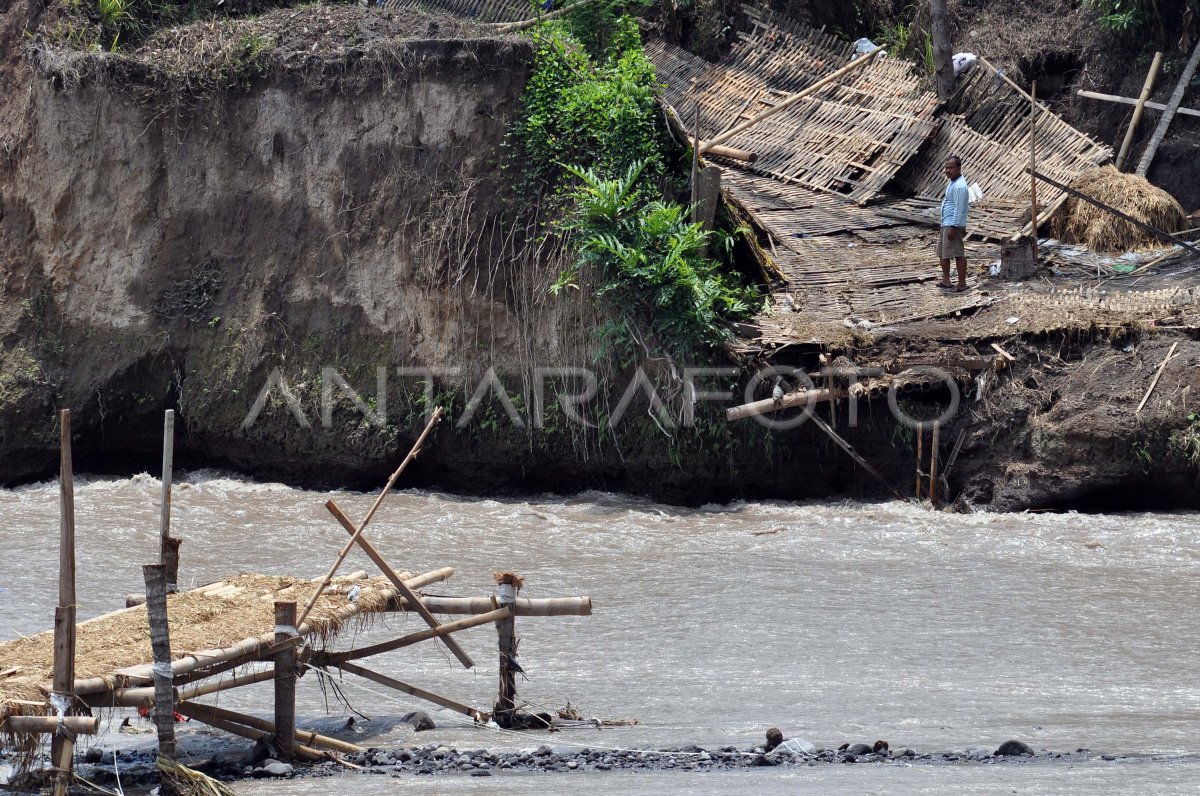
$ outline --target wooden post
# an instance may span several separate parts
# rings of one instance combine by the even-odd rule
[[[1163,52],[1156,52],[1146,77],[1142,91],[1138,98],[1133,115],[1127,129],[1114,165],[1118,171],[1122,170],[1131,147],[1147,101],[1151,93],[1161,66],[1163,58]]]
[[[938,99],[944,102],[949,99],[954,90],[955,78],[952,60],[951,25],[946,0],[930,0],[931,28],[936,84]]]
[[[923,424],[918,421],[916,429],[916,460],[915,483],[915,497],[920,500],[922,492],[922,487],[923,443]]]
[[[70,411],[65,409],[60,411],[60,530],[59,603],[55,611],[52,704],[60,716],[65,715],[72,706],[74,699],[76,620],[77,609],[75,583],[75,533]],[[54,770],[53,793],[57,796],[64,796],[73,778],[73,736],[63,724],[54,735],[51,747],[51,759]]]
[[[510,610],[509,616],[496,621],[499,646],[499,680],[498,697],[493,710],[493,720],[503,728],[511,728],[514,723],[516,688],[516,663],[518,643],[515,633],[515,612]],[[502,607],[511,607],[515,604],[519,587],[512,576],[504,575],[497,587],[496,603]]]
[[[1033,247],[1033,258],[1035,267],[1038,261],[1038,224],[1037,179],[1034,173],[1037,169],[1036,150],[1036,125],[1038,114],[1038,108],[1036,100],[1036,81],[1033,81],[1031,86],[1030,135],[1030,150],[1031,164],[1030,168],[1031,196],[1031,216]]]
[[[295,758],[296,724],[295,699],[296,693],[296,653],[293,645],[275,654],[274,679],[275,748],[280,760],[290,762]],[[295,602],[275,602],[275,643],[282,643],[295,635],[296,606]]]
[[[937,476],[938,459],[940,440],[940,421],[934,420],[932,426],[931,452],[930,459],[929,488],[929,494],[931,506],[937,507],[937,489],[938,485]]]
[[[691,223],[697,223],[699,215],[699,168],[700,148],[699,144],[701,140],[700,133],[700,122],[701,110],[698,102],[695,107],[694,120],[693,154],[692,158],[691,181]]]
[[[166,571],[162,564],[144,565],[143,570],[146,589],[146,603],[154,662],[153,667],[155,698],[152,716],[158,731],[159,754],[171,760],[175,760],[176,744],[174,728],[174,715],[175,709],[167,605]],[[164,777],[161,784],[164,789],[169,787],[169,781]]]
[[[166,567],[166,583],[168,593],[175,593],[178,589],[177,585],[180,541],[170,536],[170,523],[173,477],[174,410],[166,410],[164,420],[161,493],[160,534],[160,563]]]
[[[1145,177],[1153,160],[1159,146],[1164,138],[1177,110],[1181,103],[1192,78],[1200,62],[1200,40],[1198,40],[1190,58],[1186,65],[1151,138],[1143,152],[1141,160],[1136,170],[1138,176]]]

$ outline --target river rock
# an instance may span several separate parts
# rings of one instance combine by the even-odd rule
[[[853,756],[857,757],[872,754],[872,747],[864,743],[858,743],[851,745],[844,751],[847,756]]]
[[[435,729],[436,725],[429,715],[423,711],[415,711],[405,714],[400,720],[401,723],[410,725],[415,732],[420,732]]]
[[[997,756],[1032,756],[1036,753],[1030,746],[1018,740],[1009,740],[1000,745],[994,754]]]

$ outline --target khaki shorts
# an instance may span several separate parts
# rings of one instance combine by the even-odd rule
[[[937,255],[939,259],[947,260],[961,257],[965,257],[964,241],[966,233],[966,227],[955,228],[942,226],[940,230],[940,234],[937,249]],[[947,233],[952,229],[956,230],[956,235],[953,240],[949,239]]]

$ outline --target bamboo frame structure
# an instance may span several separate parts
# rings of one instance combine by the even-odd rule
[[[437,412],[364,521],[356,527],[331,500],[327,508],[350,535],[350,542],[368,554],[385,576],[368,579],[366,571],[335,578],[344,553],[324,577],[313,581],[245,573],[178,593],[169,593],[167,561],[144,566],[146,596],[128,595],[135,605],[78,623],[74,621],[75,589],[73,487],[70,452],[70,414],[62,411],[62,441],[59,603],[53,639],[49,633],[0,644],[0,730],[14,737],[53,735],[54,788],[64,794],[70,779],[74,735],[98,732],[98,718],[63,714],[81,707],[150,707],[158,727],[160,753],[167,759],[174,757],[174,712],[239,736],[272,743],[281,757],[313,761],[330,759],[330,752],[359,753],[362,747],[296,728],[295,691],[298,672],[329,665],[486,722],[492,714],[349,661],[373,657],[437,638],[456,648],[450,634],[489,624],[511,623],[515,616],[588,616],[593,609],[590,597],[515,599],[499,608],[493,598],[427,596],[417,591],[450,578],[454,570],[446,566],[417,575],[396,571],[362,533],[382,499],[420,449],[439,416]],[[393,640],[333,653],[326,649],[347,621],[385,612],[416,612],[432,627]],[[274,680],[274,722],[193,701],[203,696]],[[32,691],[55,695],[58,714],[30,715],[49,704],[24,698]],[[232,628],[254,628],[254,632],[236,643],[204,647],[233,633],[223,622],[227,613]],[[169,504],[170,420],[164,432],[164,505]],[[129,635],[129,649],[114,649],[111,638],[120,632]],[[154,662],[147,662],[141,649],[148,627]],[[433,614],[465,614],[463,619],[439,624]],[[162,539],[168,539],[169,508],[161,513]],[[307,617],[297,618],[296,603],[308,599]],[[255,663],[268,665],[259,671],[241,672],[238,667]],[[52,655],[53,681],[45,679],[48,666],[42,659]],[[77,636],[85,649],[91,657],[77,657]],[[186,641],[173,653],[178,630]],[[105,657],[94,654],[99,643]]]

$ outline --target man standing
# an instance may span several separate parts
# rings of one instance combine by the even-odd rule
[[[967,263],[964,246],[969,205],[969,188],[961,173],[961,159],[957,156],[949,156],[944,162],[944,174],[949,180],[941,207],[941,226],[937,251],[942,271],[942,278],[939,288],[961,292],[966,291],[966,279]],[[958,281],[956,286],[951,283],[949,270],[951,257],[956,263]]]

